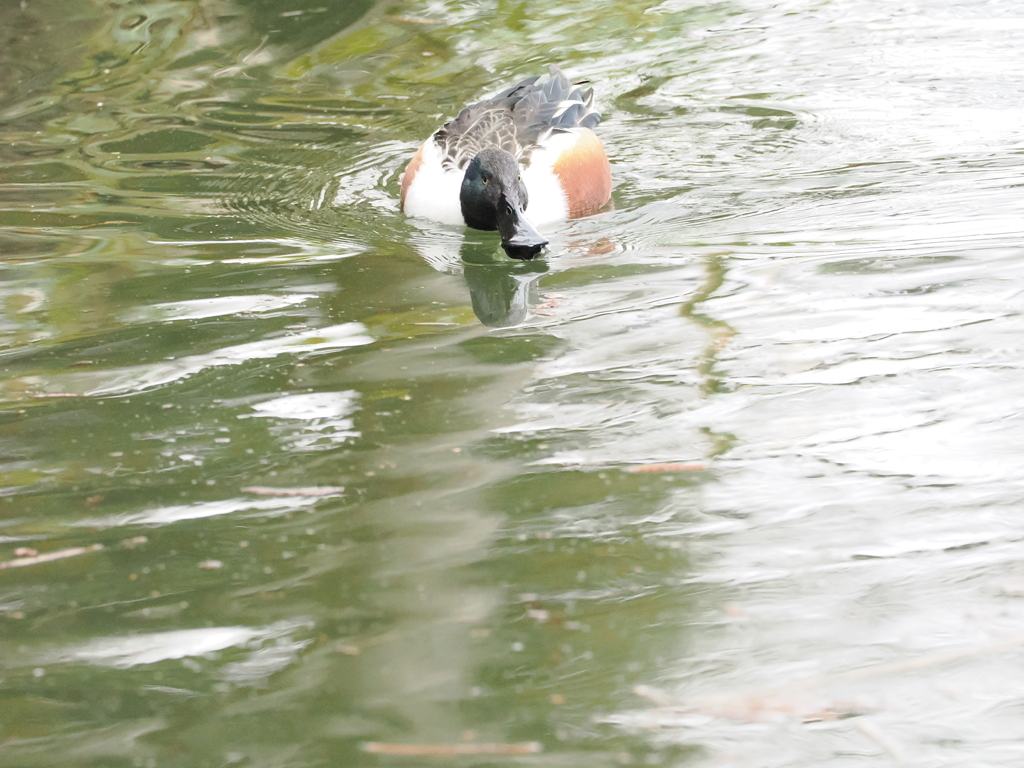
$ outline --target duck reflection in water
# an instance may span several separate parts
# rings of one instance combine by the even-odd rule
[[[521,324],[527,319],[531,307],[539,303],[537,286],[540,276],[547,271],[547,267],[542,261],[524,265],[489,265],[466,263],[463,272],[470,294],[473,311],[482,324],[491,327],[508,327]]]
[[[539,304],[538,281],[550,268],[546,260],[510,261],[499,249],[493,238],[483,233],[467,232],[465,236],[421,221],[409,237],[410,244],[419,257],[437,271],[452,276],[462,275],[469,290],[473,311],[482,324],[492,327],[507,327],[520,324],[527,320],[533,307]]]

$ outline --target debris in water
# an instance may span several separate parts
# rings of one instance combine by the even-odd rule
[[[83,547],[74,547],[62,550],[30,556],[25,556],[9,561],[0,561],[0,569],[12,568],[44,563],[61,559],[68,558],[91,552],[102,550],[103,544],[94,544]]]

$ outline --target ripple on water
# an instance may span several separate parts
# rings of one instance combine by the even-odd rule
[[[296,331],[242,344],[218,348],[205,353],[186,355],[180,358],[100,370],[81,369],[77,372],[58,372],[22,378],[8,378],[3,383],[7,398],[16,401],[25,397],[25,384],[38,396],[74,396],[105,397],[135,393],[165,386],[216,368],[236,366],[286,355],[315,355],[373,343],[362,323],[346,323],[340,325]]]

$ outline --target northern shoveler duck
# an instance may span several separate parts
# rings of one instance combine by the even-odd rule
[[[465,107],[455,119],[442,126],[421,146],[406,168],[401,183],[401,206],[406,214],[500,233],[502,247],[510,258],[530,260],[548,243],[533,225],[593,214],[610,200],[612,182],[610,165],[600,141],[593,130],[602,117],[593,108],[593,90],[573,85],[557,66],[551,64],[547,81],[539,84],[540,76],[529,78],[487,100]]]

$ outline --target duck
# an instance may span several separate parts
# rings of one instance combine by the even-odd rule
[[[602,118],[593,106],[593,90],[571,82],[557,65],[551,64],[547,75],[530,77],[488,99],[464,107],[455,118],[437,129],[419,148],[405,168],[401,181],[401,210],[409,216],[499,233],[503,250],[509,258],[530,261],[550,242],[539,233],[538,225],[595,214],[610,201],[612,186],[611,167],[603,146],[594,129]]]

